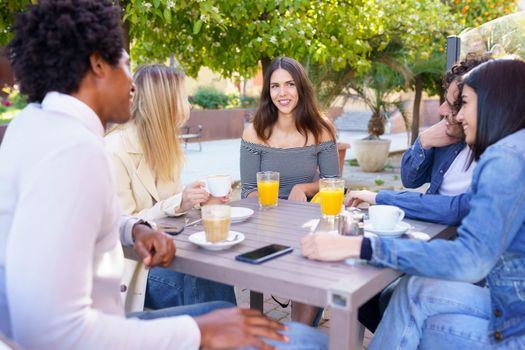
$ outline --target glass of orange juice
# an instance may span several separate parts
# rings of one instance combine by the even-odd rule
[[[278,202],[279,186],[279,172],[269,171],[265,171],[263,172],[257,172],[257,182],[259,202],[261,208],[266,209],[276,207]]]
[[[344,196],[344,192],[345,180],[341,178],[321,178],[320,181],[321,210],[323,217],[328,218],[333,218],[337,217],[340,213],[342,208]]]

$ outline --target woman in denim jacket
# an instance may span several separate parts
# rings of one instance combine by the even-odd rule
[[[517,59],[498,59],[482,64],[465,76],[462,97],[463,103],[457,118],[463,125],[468,142],[473,144],[473,156],[479,162],[473,174],[471,208],[458,229],[458,238],[452,241],[442,240],[424,241],[375,237],[366,238],[325,235],[311,235],[302,240],[302,252],[308,258],[322,260],[338,260],[358,255],[376,265],[394,268],[407,274],[397,288],[371,344],[369,349],[436,349],[445,347],[452,349],[525,349],[525,100],[522,95],[525,90],[525,62]],[[471,284],[486,277],[489,289]]]

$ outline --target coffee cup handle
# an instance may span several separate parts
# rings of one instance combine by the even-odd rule
[[[209,193],[210,193],[210,192],[207,179],[203,179],[205,180],[201,180],[203,181],[205,186],[204,185],[204,190]]]
[[[399,216],[398,223],[402,221],[403,220],[405,216],[405,212],[403,210],[399,209],[398,208],[399,214]]]

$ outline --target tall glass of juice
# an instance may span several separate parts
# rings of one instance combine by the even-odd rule
[[[337,217],[340,213],[342,208],[344,197],[344,192],[345,180],[341,178],[324,178],[320,180],[321,209],[322,217],[329,218],[333,218]]]
[[[276,207],[278,203],[279,185],[279,172],[269,171],[262,172],[257,172],[257,182],[259,202],[261,208],[266,209],[272,208]]]

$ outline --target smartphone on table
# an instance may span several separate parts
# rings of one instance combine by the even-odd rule
[[[277,244],[271,244],[255,250],[239,255],[235,257],[236,260],[248,263],[254,264],[258,264],[275,258],[289,253],[293,251],[293,247]]]
[[[178,235],[184,231],[184,224],[175,224],[157,223],[157,228],[158,230],[166,233],[173,236]]]

